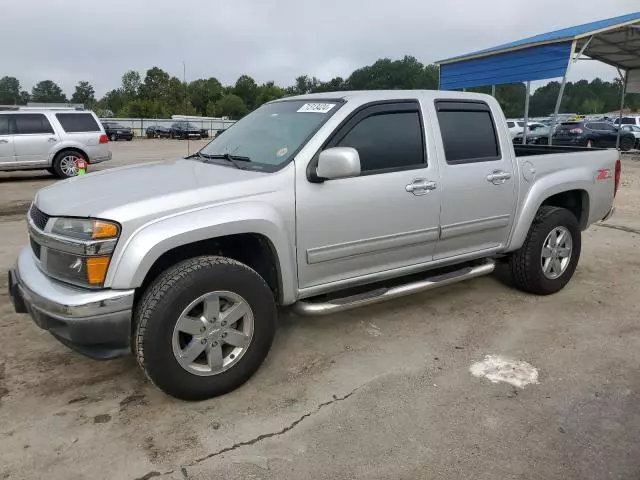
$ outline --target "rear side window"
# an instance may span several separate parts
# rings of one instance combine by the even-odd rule
[[[636,119],[631,117],[623,117],[622,120],[622,124],[628,124],[635,125],[636,123]]]
[[[497,160],[501,158],[496,131],[492,116],[488,105],[482,102],[436,101],[436,107],[447,164],[462,164]]]
[[[18,114],[13,116],[15,124],[15,134],[52,134],[54,133],[51,125],[45,115],[41,114]]]
[[[100,128],[93,115],[86,113],[57,113],[56,117],[62,126],[66,133],[72,133],[95,132],[100,132]]]
[[[420,118],[417,111],[413,112],[396,112],[382,113],[367,117],[358,123],[338,142],[336,146],[355,148],[359,154],[362,172],[370,172],[404,168],[424,164],[424,150]]]
[[[508,129],[509,128],[513,128],[515,127],[515,123],[513,122],[507,122]]]
[[[6,135],[10,134],[9,121],[9,116],[7,115],[0,115],[0,135]]]

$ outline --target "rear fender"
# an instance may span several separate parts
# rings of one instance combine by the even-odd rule
[[[522,206],[517,215],[514,229],[509,240],[506,251],[514,251],[518,249],[523,245],[536,214],[543,202],[547,199],[556,194],[573,190],[584,190],[591,198],[591,192],[594,186],[594,177],[590,170],[583,168],[574,168],[559,170],[549,174],[537,180],[527,193],[525,198],[522,203]]]

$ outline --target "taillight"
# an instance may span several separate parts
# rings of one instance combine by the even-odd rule
[[[619,188],[620,183],[621,179],[621,161],[619,158],[616,162],[615,166],[614,183],[614,197],[615,197]]]
[[[104,134],[99,137],[99,142],[100,144],[104,144],[108,143],[109,139],[107,135],[105,134]]]
[[[583,132],[584,131],[580,128],[572,128],[574,129],[570,129],[569,132],[571,134],[582,134]]]

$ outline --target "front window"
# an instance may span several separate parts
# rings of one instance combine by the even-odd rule
[[[340,105],[337,101],[321,100],[316,101],[294,100],[285,100],[264,105],[237,122],[217,137],[199,152],[204,155],[211,156],[229,155],[243,158],[242,167],[266,171],[274,171],[291,159],[306,142],[338,109]]]

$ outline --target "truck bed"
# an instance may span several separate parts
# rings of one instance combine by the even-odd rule
[[[593,148],[575,146],[535,145],[525,145],[515,144],[514,147],[516,157],[520,157],[566,153],[571,153],[587,151],[602,150]]]

